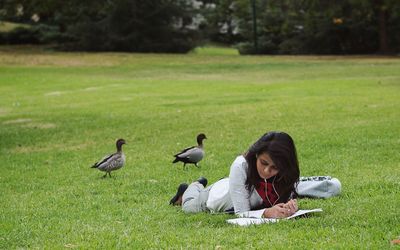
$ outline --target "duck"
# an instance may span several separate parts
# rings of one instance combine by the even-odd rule
[[[95,168],[106,173],[103,177],[104,179],[108,174],[111,179],[111,171],[114,171],[119,169],[123,167],[125,163],[125,155],[122,150],[122,145],[126,144],[126,141],[123,139],[117,139],[116,144],[117,152],[107,155],[93,165],[91,168]]]
[[[197,167],[200,167],[196,164],[199,162],[204,158],[205,153],[203,145],[203,140],[208,138],[206,137],[205,133],[200,133],[197,137],[197,141],[198,145],[196,146],[189,147],[184,149],[180,152],[174,155],[175,158],[172,163],[181,162],[183,162],[183,169],[185,169],[186,164],[193,164]]]

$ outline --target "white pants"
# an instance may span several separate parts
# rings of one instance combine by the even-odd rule
[[[206,203],[208,198],[210,189],[211,189],[212,185],[206,188],[205,189],[203,185],[196,181],[196,182],[190,184],[184,193],[182,197],[182,210],[187,213],[196,213],[204,211],[207,211],[207,207]]]

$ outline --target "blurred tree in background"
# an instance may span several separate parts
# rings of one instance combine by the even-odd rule
[[[234,44],[238,42],[244,40],[242,36],[238,31],[238,22],[239,20],[235,12],[237,11],[237,1],[233,0],[201,0],[200,11],[201,16],[204,17],[201,27],[204,39],[208,41],[220,43],[225,44]]]
[[[195,12],[191,2],[184,0],[148,0],[144,1],[138,0],[87,0],[83,1],[73,0],[66,1],[50,0],[31,0],[13,1],[9,0],[1,6],[3,19],[34,24],[32,19],[35,14],[40,18],[41,29],[54,30],[56,26],[57,33],[52,40],[64,49],[73,50],[100,51],[127,51],[150,52],[186,52],[194,48],[197,44],[198,30],[191,26]],[[23,10],[16,16],[16,10],[22,6]],[[38,38],[32,38],[33,43],[38,40],[45,40]]]
[[[390,54],[400,53],[400,0],[229,0],[88,0],[84,1],[72,0],[68,1],[48,0],[2,0],[0,6],[0,20],[31,25],[0,33],[0,43],[52,43],[62,49],[75,50],[102,51],[174,52],[187,52],[202,43],[214,42],[237,46],[242,54],[369,54],[373,53]],[[257,35],[253,34],[253,14],[251,10],[252,1],[255,1],[257,13],[256,18]],[[257,49],[253,37],[257,37]]]
[[[400,52],[400,1],[396,0],[324,0],[257,0],[258,14],[257,18],[258,34],[258,48],[253,48],[250,12],[245,10],[246,0],[238,0],[242,9],[237,9],[240,33],[244,35],[246,42],[239,45],[240,52],[246,54],[354,54],[377,53],[383,54]]]

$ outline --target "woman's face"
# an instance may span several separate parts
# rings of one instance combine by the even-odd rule
[[[259,155],[258,154],[256,163],[257,167],[257,170],[260,177],[264,179],[268,179],[278,174],[279,171],[270,157],[268,153],[263,153]]]

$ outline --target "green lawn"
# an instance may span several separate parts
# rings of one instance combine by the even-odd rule
[[[30,25],[17,23],[10,22],[0,21],[0,32],[8,32],[14,30],[16,28],[21,27],[26,28],[30,27]]]
[[[338,248],[345,249],[368,248],[374,249],[391,248],[390,241],[400,236],[400,58],[366,57],[338,57],[240,56],[234,51],[203,48],[187,55],[107,53],[58,53],[23,47],[0,47],[0,249],[124,248],[131,249],[243,249],[280,248],[317,249]],[[233,216],[206,214],[186,215],[179,208],[169,206],[168,202],[180,182],[189,182],[205,175],[211,183],[228,175],[231,162],[262,134],[270,130],[281,130],[290,133],[296,142],[302,175],[331,175],[342,180],[342,196],[325,200],[299,200],[301,209],[321,208],[325,211],[308,218],[246,228],[229,225],[224,221]],[[124,148],[127,158],[126,166],[113,174],[113,178],[101,179],[103,173],[89,167],[103,155],[114,151],[116,138],[124,138],[128,143]],[[184,147],[195,144],[195,136],[203,131],[209,139],[205,141],[206,156],[198,169],[191,166],[185,172],[180,164],[172,164],[172,155]]]

